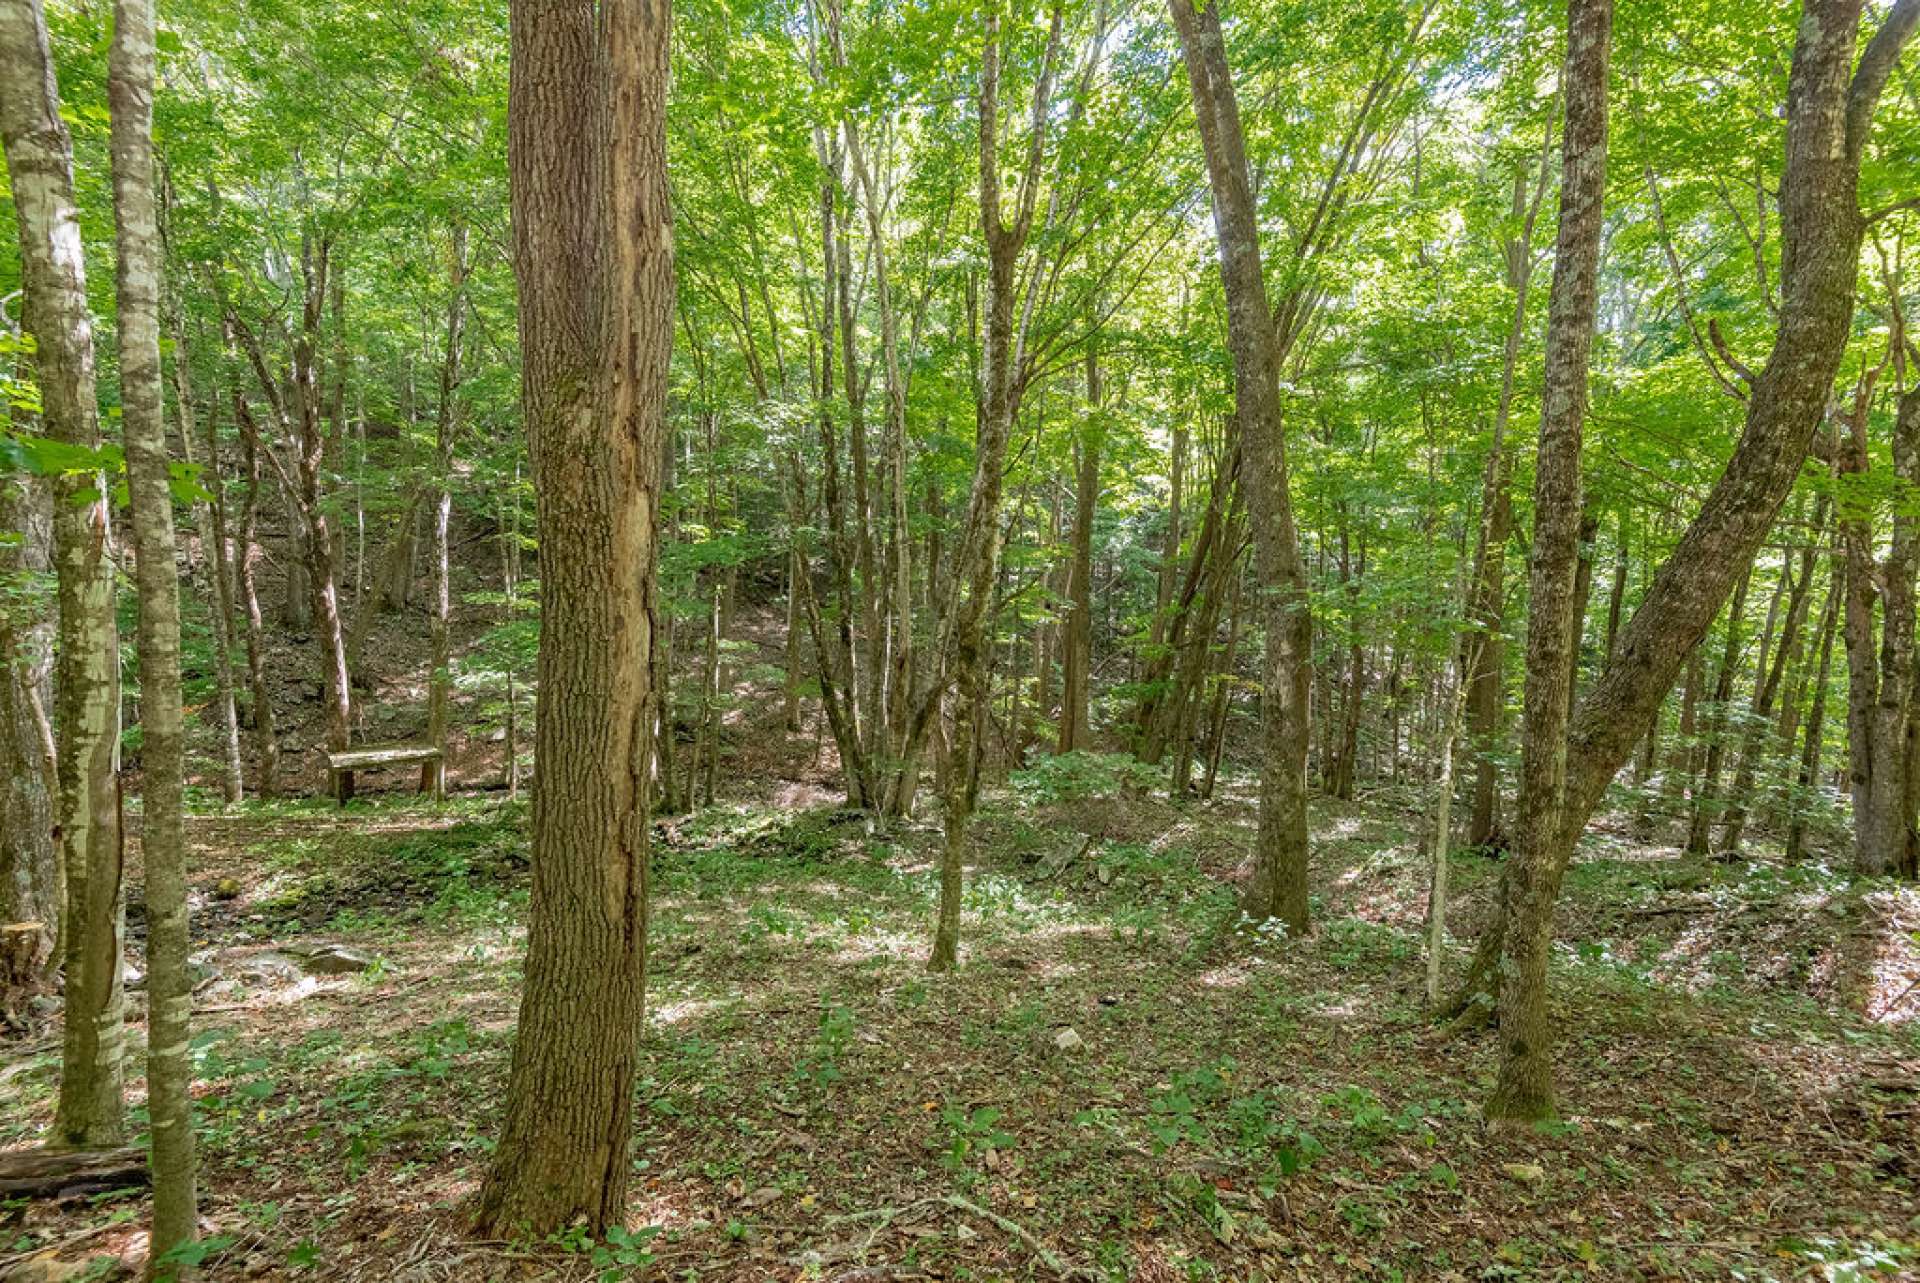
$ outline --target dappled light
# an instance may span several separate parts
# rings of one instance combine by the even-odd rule
[[[1565,1283],[1920,1280],[1920,0],[956,0],[342,0],[0,0],[0,508],[0,1283]]]

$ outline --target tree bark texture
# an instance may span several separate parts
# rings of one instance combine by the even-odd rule
[[[1576,709],[1567,739],[1566,789],[1558,828],[1547,843],[1519,852],[1514,920],[1505,947],[1516,989],[1511,1011],[1503,995],[1501,1015],[1505,1056],[1495,1112],[1509,1118],[1536,1115],[1551,1107],[1545,965],[1551,942],[1553,901],[1580,832],[1657,711],[1678,672],[1766,535],[1795,479],[1828,405],[1849,332],[1864,224],[1857,197],[1860,162],[1875,105],[1902,48],[1920,22],[1920,0],[1898,0],[1854,67],[1862,0],[1808,0],[1799,25],[1788,86],[1786,158],[1781,189],[1782,270],[1780,319],[1773,349],[1753,383],[1742,434],[1728,465],[1626,625],[1615,654]]]
[[[646,957],[652,651],[656,626],[656,538],[674,286],[665,127],[671,12],[665,0],[609,0],[596,9],[570,0],[516,0],[512,10],[509,151],[515,273],[519,283],[523,405],[534,468],[543,594],[533,824],[533,890],[525,983],[499,1145],[476,1204],[481,1231],[498,1236],[584,1224],[596,1235],[623,1220]]]
[[[55,818],[68,891],[63,931],[66,993],[61,1090],[53,1137],[74,1148],[117,1144],[124,1135],[122,1061],[124,1039],[122,985],[123,871],[116,755],[118,732],[118,641],[114,615],[109,485],[97,467],[56,477],[54,488],[54,541],[59,610],[55,727],[60,750]],[[0,127],[19,225],[27,327],[36,340],[36,366],[47,430],[62,443],[94,451],[102,444],[95,387],[92,320],[87,304],[83,247],[74,196],[71,141],[60,108],[46,22],[40,0],[5,0],[0,5]]]
[[[116,0],[109,63],[110,145],[117,252],[116,285],[122,418],[132,514],[138,606],[137,644],[142,708],[142,861],[146,883],[148,1032],[147,1091],[154,1195],[150,1256],[157,1264],[196,1235],[197,1207],[190,1051],[193,984],[183,809],[185,741],[182,700],[179,593],[160,340],[160,308],[164,257],[158,228],[152,122],[156,54],[154,0]]]
[[[1268,307],[1253,190],[1217,3],[1197,12],[1189,0],[1171,0],[1170,7],[1180,38],[1210,182],[1234,373],[1235,411],[1245,454],[1244,481],[1253,528],[1255,579],[1267,643],[1262,669],[1260,818],[1253,876],[1243,897],[1243,910],[1255,922],[1277,921],[1296,934],[1308,930],[1306,776],[1312,660],[1312,629],[1305,574],[1292,513],[1280,403],[1275,324]]]
[[[1550,856],[1565,810],[1567,767],[1566,727],[1578,656],[1576,604],[1583,518],[1581,470],[1582,432],[1595,323],[1608,138],[1607,91],[1612,22],[1612,0],[1571,0],[1562,80],[1565,113],[1559,217],[1546,344],[1546,369],[1534,491],[1535,520],[1530,565],[1521,777],[1514,863],[1504,885],[1509,926],[1504,943],[1502,1029],[1503,1061],[1487,1114],[1495,1119],[1532,1119],[1551,1110],[1550,1036],[1544,999],[1553,915],[1562,870]]]

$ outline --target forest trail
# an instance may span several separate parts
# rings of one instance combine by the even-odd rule
[[[1250,849],[1252,808],[1241,779],[1213,804],[1118,797],[1037,769],[986,798],[968,888],[966,965],[951,977],[922,973],[939,835],[923,824],[875,837],[856,814],[802,802],[825,793],[812,737],[765,735],[766,691],[738,703],[719,805],[656,824],[653,953],[630,1215],[658,1278],[795,1279],[1095,1277],[1182,1278],[1200,1261],[1231,1277],[1612,1277],[1784,1277],[1889,1253],[1920,1143],[1913,946],[1920,896],[1883,888],[1864,898],[1816,866],[1717,865],[1597,830],[1571,880],[1557,990],[1568,1120],[1543,1141],[1489,1135],[1477,1109],[1496,1062],[1489,1034],[1452,1035],[1422,1015],[1419,940],[1425,889],[1412,791],[1315,806],[1315,934],[1246,951],[1218,947]],[[322,798],[191,817],[200,990],[196,1064],[213,1244],[208,1279],[587,1279],[635,1263],[583,1242],[472,1243],[457,1218],[488,1152],[514,1024],[526,909],[527,807],[495,795],[464,793],[443,806],[397,791],[338,809]],[[7,1211],[14,1254],[89,1230],[76,1261],[132,1251],[139,1192]],[[11,1051],[0,1075],[0,1147],[32,1137],[52,1111],[57,1047]],[[1497,863],[1461,856],[1459,941],[1482,917]],[[329,945],[345,961],[314,975],[308,955]]]

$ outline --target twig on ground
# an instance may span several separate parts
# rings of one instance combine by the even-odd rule
[[[1099,1283],[1101,1276],[1089,1269],[1070,1265],[1045,1245],[1032,1233],[1014,1221],[957,1195],[947,1194],[939,1200],[955,1208],[980,1217],[1021,1241],[1052,1271],[1064,1277],[1089,1279],[1093,1283]]]

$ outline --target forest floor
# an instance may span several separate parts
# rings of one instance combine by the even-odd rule
[[[495,794],[370,796],[341,811],[312,799],[197,809],[190,822],[202,977],[196,1049],[209,1279],[428,1280],[539,1279],[1744,1279],[1920,1277],[1920,908],[1916,892],[1769,861],[1718,866],[1599,827],[1571,873],[1554,978],[1562,1122],[1529,1136],[1489,1133],[1479,1117],[1498,1051],[1491,1033],[1452,1034],[1422,1014],[1420,928],[1427,891],[1412,790],[1314,807],[1314,933],[1253,948],[1224,931],[1250,848],[1252,805],[1243,779],[1210,804],[990,793],[977,826],[959,973],[925,975],[939,834],[923,824],[880,836],[835,807],[811,737],[784,737],[773,699],[741,712],[719,805],[657,825],[648,1024],[638,1105],[629,1241],[473,1242],[460,1219],[495,1137],[516,1011],[527,899],[527,808]],[[106,1278],[141,1252],[142,1190],[51,1203],[0,1202],[0,1277]],[[0,1150],[34,1144],[51,1118],[59,1049],[52,1026],[0,1046]],[[1469,854],[1457,860],[1456,968],[1497,878],[1497,862]],[[349,946],[343,974],[312,973],[309,954],[325,944]]]

